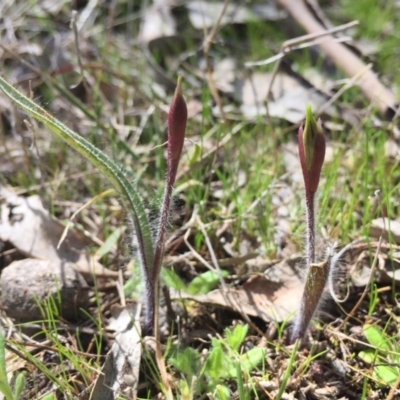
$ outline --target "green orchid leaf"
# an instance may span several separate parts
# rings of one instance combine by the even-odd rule
[[[215,272],[211,271],[207,271],[199,275],[191,281],[187,289],[189,293],[193,295],[198,294],[205,294],[209,292],[218,286],[219,282],[219,275]],[[227,271],[223,270],[221,272],[223,277],[227,277],[229,274]]]
[[[367,324],[366,323],[363,327],[364,334],[367,340],[370,344],[374,346],[380,351],[390,351],[391,349],[390,343],[388,339],[385,335],[383,331],[375,326]]]
[[[374,367],[374,371],[373,375],[376,379],[384,382],[391,386],[395,384],[397,380],[400,373],[400,369],[392,366],[379,365],[379,366]]]
[[[161,271],[161,278],[162,280],[167,286],[176,290],[184,290],[186,289],[186,285],[181,279],[175,272],[174,270],[166,268],[162,268]]]

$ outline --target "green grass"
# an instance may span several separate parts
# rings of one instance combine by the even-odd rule
[[[284,246],[292,254],[303,251],[304,214],[302,185],[291,178],[294,173],[285,162],[285,146],[296,141],[297,127],[289,127],[286,121],[274,119],[272,127],[263,116],[254,121],[245,121],[238,110],[239,103],[230,96],[222,96],[223,106],[233,106],[235,117],[223,122],[215,113],[215,104],[202,74],[196,53],[203,39],[203,32],[195,31],[183,18],[180,27],[188,55],[182,63],[176,60],[182,53],[175,47],[171,58],[161,50],[155,58],[165,67],[166,75],[174,81],[178,72],[183,74],[185,100],[201,105],[201,112],[189,121],[178,189],[184,187],[180,195],[185,203],[181,225],[189,220],[195,206],[210,238],[217,260],[229,257],[224,247],[227,241],[235,255],[257,250],[266,261],[282,257],[282,247],[277,237],[279,223],[285,218]],[[85,103],[71,94],[67,86],[78,83],[80,74],[72,73],[49,76],[50,71],[44,70],[43,82],[34,88],[34,99],[68,126],[102,149],[125,170],[125,175],[137,182],[148,211],[154,211],[159,201],[159,188],[164,176],[165,110],[172,94],[161,85],[154,86],[154,74],[134,39],[137,34],[142,10],[135,4],[132,16],[127,14],[128,2],[116,2],[114,35],[108,36],[104,24],[109,14],[108,8],[102,2],[94,26],[79,39],[84,62],[102,67],[85,69],[90,82],[94,82],[92,102]],[[318,194],[319,204],[318,235],[343,246],[360,237],[368,238],[371,222],[383,215],[395,220],[400,214],[398,196],[400,181],[399,158],[386,157],[387,138],[393,135],[393,127],[385,122],[377,122],[379,116],[355,87],[340,96],[336,104],[356,111],[357,124],[351,125],[338,118],[344,129],[329,132],[327,139],[330,157],[324,165]],[[290,371],[305,365],[302,379],[314,382],[310,364],[328,362],[327,354],[307,355],[285,349],[285,324],[278,326],[279,333],[264,346],[274,354],[275,366],[265,365],[265,357],[256,367],[238,371],[238,363],[250,350],[246,347],[249,343],[257,345],[261,339],[257,330],[237,322],[239,318],[191,304],[186,304],[182,325],[171,328],[170,348],[166,358],[167,369],[176,379],[173,392],[185,399],[211,393],[213,397],[222,399],[235,394],[241,399],[263,397],[257,382],[263,380],[275,383],[277,398],[284,395]],[[38,194],[55,217],[65,220],[80,206],[109,188],[107,181],[90,165],[53,137],[40,124],[31,132],[24,128],[22,114],[12,115],[8,109],[3,111],[5,120],[22,127],[17,133],[10,128],[1,130],[0,142],[3,165],[12,164],[11,173],[0,167],[1,181],[26,194]],[[399,58],[399,39],[396,33],[400,12],[394,2],[342,0],[325,10],[335,25],[357,19],[361,22],[355,29],[355,37],[370,40],[380,46],[374,57],[374,67],[384,83],[398,93],[400,89]],[[27,359],[31,370],[51,381],[65,396],[76,397],[82,388],[71,383],[75,373],[86,388],[94,381],[106,350],[102,336],[94,335],[91,351],[96,357],[85,356],[90,346],[76,334],[76,346],[67,346],[58,339],[60,320],[49,306],[42,327],[54,355],[71,365],[74,373],[67,371],[57,374],[55,367],[10,341]],[[268,58],[278,52],[283,41],[290,39],[290,32],[279,23],[258,22],[251,22],[243,28],[228,26],[220,30],[212,50],[213,62],[230,56],[237,61],[237,78],[246,77],[243,62]],[[391,352],[399,352],[392,339],[396,326],[395,320],[379,314],[394,305],[392,297],[378,292],[373,283],[361,310],[341,331],[347,336],[353,326],[365,327],[370,317],[377,324],[385,345],[368,342],[377,347],[373,355],[381,364],[393,362]],[[126,225],[126,215],[115,199],[106,197],[86,208],[75,218],[75,229],[87,230],[105,243],[119,227]],[[70,11],[65,4],[56,23],[49,14],[40,12],[39,3],[32,1],[24,15],[28,24],[15,26],[19,38],[28,38],[30,43],[41,45],[60,30],[68,31]],[[178,263],[174,268],[177,278],[166,278],[168,286],[190,287],[190,282],[204,278],[207,268],[191,259],[191,263]],[[309,49],[292,52],[287,58],[300,75],[311,67],[323,70],[322,60]],[[386,394],[389,387],[359,378],[363,374],[349,370],[347,374],[354,388],[366,398],[374,391]],[[128,265],[126,246],[120,237],[114,244],[116,249],[102,257],[101,262],[114,269]],[[188,239],[196,251],[212,264],[204,235],[195,223]],[[100,331],[105,328],[104,316],[100,313],[106,298],[94,290],[96,314],[86,322]],[[140,393],[141,399],[156,396],[160,380],[155,371]],[[209,328],[208,335],[181,347],[177,344],[187,332],[205,327]],[[324,331],[312,330],[314,341],[331,338],[330,349],[342,357],[342,352],[334,337],[324,336]],[[10,81],[19,64],[10,58],[0,74]],[[246,331],[238,347],[229,345],[228,334],[241,329]],[[228,284],[234,286],[244,277],[236,276],[236,266],[229,266]],[[25,374],[30,395],[45,396],[38,388],[31,389],[32,374]],[[362,373],[376,375],[377,371],[370,356]],[[188,252],[185,244],[179,243],[171,251],[173,256]],[[137,278],[126,292],[139,299]],[[22,156],[16,157],[6,149],[13,140]],[[219,280],[205,280],[206,292],[217,285]],[[34,139],[38,149],[25,145],[22,137]],[[20,17],[10,7],[10,19],[16,24]],[[75,46],[68,44],[67,49],[75,63]],[[266,324],[255,320],[258,329],[266,331]],[[273,64],[253,71],[272,71]],[[84,50],[85,45],[96,49],[93,55]],[[341,71],[334,71],[333,79],[343,78]],[[335,317],[345,317],[333,305]],[[221,237],[219,230],[225,223],[227,227]],[[373,194],[379,190],[381,205]],[[288,194],[281,198],[282,188],[287,188]],[[349,364],[354,367],[358,362],[350,359]],[[204,322],[196,313],[204,313]],[[106,96],[105,86],[113,95]],[[84,169],[87,173],[75,178]],[[32,60],[22,53],[21,58]]]

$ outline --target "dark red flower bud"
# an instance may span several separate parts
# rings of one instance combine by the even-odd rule
[[[187,107],[182,94],[182,90],[181,77],[179,77],[173,99],[172,100],[168,116],[168,144],[167,167],[167,178],[168,184],[173,185],[176,177],[177,170],[183,147],[187,120]]]
[[[305,127],[300,126],[298,136],[299,156],[304,178],[306,193],[315,193],[318,187],[322,166],[324,161],[326,145],[322,129],[321,121],[316,122],[312,114],[311,106],[307,106],[306,111],[306,116]]]

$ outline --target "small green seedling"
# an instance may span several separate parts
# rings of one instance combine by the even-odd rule
[[[220,282],[220,278],[219,274],[213,271],[207,271],[200,274],[193,279],[188,285],[184,283],[180,277],[173,270],[169,269],[163,268],[161,272],[161,277],[164,282],[167,286],[179,291],[185,291],[192,295],[205,294],[216,288]],[[229,275],[229,272],[225,270],[221,270],[221,276],[225,278]]]
[[[234,329],[225,329],[225,333],[224,338],[212,338],[211,348],[204,362],[200,353],[191,347],[184,350],[178,350],[174,356],[170,357],[169,361],[183,376],[180,386],[186,394],[190,392],[191,396],[187,398],[197,398],[192,396],[206,392],[213,393],[214,398],[222,400],[230,398],[231,394],[226,382],[231,379],[235,379],[238,384],[238,390],[241,394],[240,399],[250,398],[243,384],[243,375],[245,376],[255,369],[265,359],[265,349],[256,347],[242,354],[238,353],[248,331],[248,326],[237,325]]]
[[[377,327],[366,323],[363,327],[364,334],[369,344],[375,347],[374,349],[367,349],[360,352],[359,357],[365,362],[373,366],[373,378],[381,385],[389,385],[393,386],[396,382],[400,374],[400,348],[395,337],[391,338],[387,337],[385,333]]]
[[[181,79],[179,79],[170,107],[168,118],[167,172],[164,192],[156,234],[152,235],[151,227],[142,198],[134,185],[126,176],[121,168],[117,165],[104,153],[81,136],[70,129],[8,83],[0,76],[0,89],[18,106],[27,112],[31,116],[45,124],[48,128],[101,171],[119,193],[130,218],[135,235],[135,243],[138,253],[131,255],[138,259],[140,265],[145,286],[145,320],[143,329],[144,333],[150,334],[154,331],[155,311],[158,306],[158,297],[159,277],[164,250],[164,241],[169,215],[172,192],[183,147],[187,120],[187,108],[182,93]]]
[[[295,364],[296,355],[298,351],[299,343],[300,342],[296,341],[293,347],[293,349],[285,372],[278,392],[275,398],[276,400],[280,400],[282,397],[285,391],[288,382]]]

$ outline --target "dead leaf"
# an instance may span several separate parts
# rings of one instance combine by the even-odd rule
[[[62,245],[57,249],[58,242],[64,230],[64,225],[45,210],[39,197],[35,195],[26,198],[18,196],[1,186],[0,196],[5,199],[2,204],[0,226],[0,240],[10,243],[22,253],[29,257],[45,260],[55,263],[68,262],[88,280],[93,279],[93,275],[100,277],[118,277],[117,272],[107,270],[98,262],[84,252],[85,247],[92,242],[85,236],[71,229]]]
[[[143,14],[138,38],[139,42],[147,44],[157,39],[167,37],[174,36],[176,33],[176,23],[171,12],[171,2],[164,0],[154,0],[152,5],[146,8]]]
[[[383,239],[388,240],[390,239],[395,241],[398,244],[400,244],[400,222],[395,220],[391,220],[387,218],[379,218],[372,221],[370,229],[370,236],[375,238],[379,238],[382,234]]]
[[[141,335],[139,318],[140,316],[140,307],[132,302],[125,307],[117,306],[113,307],[111,311],[113,316],[107,329],[112,330],[116,332],[115,342],[106,357],[105,362],[91,392],[90,400],[113,400],[117,398],[121,395],[125,398],[136,399],[137,386],[139,379],[139,371],[141,355]]]
[[[359,287],[363,287],[369,284],[372,264],[372,260],[377,249],[378,243],[374,242],[372,243],[361,243],[354,246],[353,253],[351,259],[346,261],[348,272],[354,286]],[[381,284],[400,284],[400,261],[398,258],[398,254],[399,246],[393,245],[386,243],[382,243],[379,252],[374,275],[374,282]]]
[[[272,321],[281,322],[297,310],[299,306],[303,289],[303,284],[301,278],[302,274],[297,263],[284,260],[266,270],[264,275],[254,275],[245,282],[241,288],[237,289],[229,289],[224,294],[220,289],[212,291],[204,295],[191,296],[188,294],[175,295],[174,298],[189,299],[205,304],[216,306],[226,307],[240,313],[255,317],[259,317],[265,321]]]
[[[327,97],[314,88],[305,87],[296,79],[284,73],[278,73],[273,83],[270,95],[272,99],[268,99],[268,112],[270,116],[284,119],[292,123],[297,124],[301,122],[304,118],[304,104],[310,104],[313,109],[317,109],[327,102]],[[268,92],[269,83],[272,78],[272,73],[256,73],[242,83],[238,82],[236,87],[235,96],[241,103],[241,110],[244,116],[249,120],[261,115],[266,115],[267,111],[264,103],[266,99]]]
[[[176,34],[176,23],[174,17],[171,12],[171,2],[167,0],[154,0],[152,4],[146,8],[142,19],[138,36],[138,41],[142,48],[143,54],[153,74],[153,90],[159,91],[161,96],[165,96],[165,88],[172,92],[175,87],[175,82],[171,80],[161,60],[166,61],[166,58],[177,57],[186,46],[184,38]]]
[[[237,71],[236,61],[232,58],[226,58],[214,64],[213,73],[213,79],[216,85],[219,90],[225,93],[233,93],[235,89],[235,83]]]
[[[247,6],[243,6],[239,4],[229,4],[220,23],[221,26],[229,24],[242,23],[258,20],[269,20],[273,21],[281,19],[285,17],[286,13],[281,10],[273,3],[267,3],[269,4]],[[189,15],[190,22],[197,29],[209,28],[215,25],[224,7],[224,2],[192,1],[186,3]]]
[[[389,137],[385,143],[385,155],[388,159],[392,159],[395,160],[400,159],[400,146],[398,140],[393,139]]]

